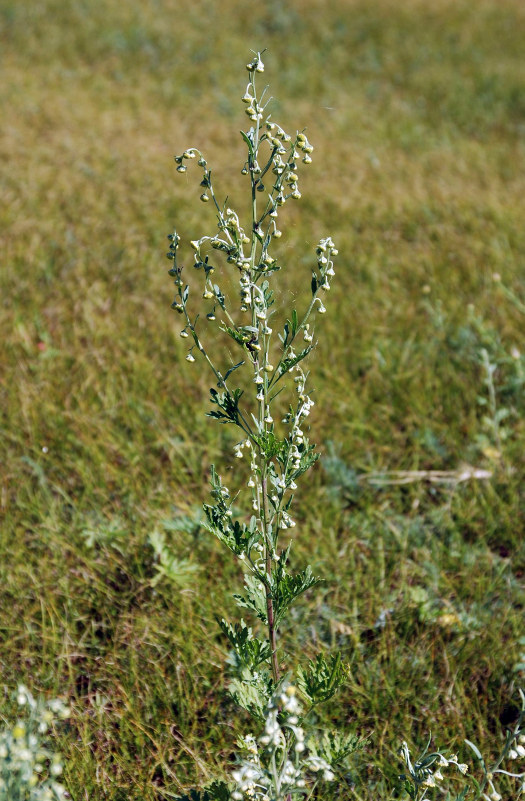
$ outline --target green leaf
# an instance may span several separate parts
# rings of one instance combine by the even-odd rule
[[[298,685],[301,690],[308,698],[311,704],[315,705],[331,698],[343,683],[346,677],[346,671],[342,663],[340,653],[330,656],[328,660],[320,653],[314,661],[310,660],[306,668],[299,667]]]
[[[271,647],[269,641],[262,641],[253,636],[251,628],[246,625],[242,619],[239,623],[230,624],[223,619],[218,620],[219,625],[231,644],[235,651],[239,661],[239,667],[245,667],[252,671],[256,669],[258,665],[268,660],[271,655]]]
[[[234,328],[221,323],[220,328],[239,344],[243,347],[251,341],[255,341],[258,335],[258,331],[257,327],[247,326],[241,326]]]
[[[245,363],[244,360],[243,360],[238,363],[230,368],[229,368],[224,377],[224,381],[226,381],[229,376],[237,369]]]
[[[207,521],[205,528],[227,546],[234,553],[238,556],[249,553],[256,543],[260,536],[258,531],[251,531],[249,527],[244,524],[237,521],[232,522],[226,514],[226,505],[219,502],[213,506],[205,504],[203,507]]]
[[[281,440],[272,432],[265,432],[256,437],[256,443],[267,461],[276,457],[282,462],[285,460],[289,447],[287,440]]]
[[[314,273],[312,273],[312,277],[311,286],[312,294],[314,297],[316,293],[319,286],[317,275]]]
[[[254,153],[253,144],[251,140],[247,134],[243,131],[240,131],[241,135],[247,146],[248,148],[249,154],[253,159]]]
[[[166,578],[179,587],[186,587],[191,581],[200,567],[187,559],[178,559],[167,544],[165,534],[155,529],[148,537],[148,541],[152,548],[157,559],[155,566],[157,573],[151,582],[151,586],[155,586],[162,578]]]
[[[272,681],[269,675],[260,675],[253,677],[249,680],[236,679],[232,680],[228,687],[229,692],[236,703],[251,714],[253,717],[262,722],[265,720],[267,709],[272,693]]]
[[[223,393],[218,393],[216,389],[210,388],[210,401],[217,406],[219,410],[213,410],[207,413],[208,416],[213,418],[224,424],[231,423],[239,425],[239,412],[238,407],[239,401],[243,393],[241,389],[236,389],[231,393],[228,389]]]
[[[308,439],[304,436],[304,441],[299,447],[301,458],[299,467],[293,472],[292,477],[294,479],[298,478],[314,465],[319,458],[319,454],[315,453],[315,445],[310,445]]]
[[[245,586],[246,594],[243,596],[236,594],[233,596],[238,606],[249,610],[255,614],[266,626],[268,621],[267,612],[266,592],[263,584],[259,579],[252,575],[245,575]]]
[[[277,378],[279,378],[287,372],[294,366],[301,361],[310,353],[314,346],[310,345],[304,349],[293,357],[289,358],[283,359],[279,366],[279,369],[277,374]]]
[[[223,781],[215,780],[208,786],[199,791],[194,789],[190,790],[189,793],[182,796],[177,796],[177,801],[231,801],[231,794],[227,784]]]
[[[268,281],[264,281],[261,286],[263,293],[266,308],[270,308],[274,303],[274,293],[272,289],[271,290]]]
[[[479,750],[476,745],[467,739],[463,741],[469,746],[476,756],[481,762],[484,762],[483,756]]]
[[[332,766],[347,767],[346,762],[347,758],[356,751],[365,747],[369,738],[360,738],[354,733],[346,733],[332,730],[323,732],[319,739],[309,739],[308,746],[310,753],[320,756],[324,759]]]
[[[277,626],[284,618],[288,609],[297,597],[312,587],[318,584],[321,580],[313,576],[310,565],[302,571],[295,575],[287,573],[285,567],[289,549],[282,553],[272,574],[272,581],[271,592],[274,605],[275,622]]]
[[[283,336],[279,334],[279,338],[283,344],[283,346],[286,350],[287,345],[293,340],[296,335],[298,326],[298,320],[297,313],[295,309],[293,309],[291,319],[287,319],[284,326],[284,331]]]

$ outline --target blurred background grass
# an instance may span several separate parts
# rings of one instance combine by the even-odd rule
[[[327,456],[302,494],[296,564],[310,560],[326,581],[323,591],[305,599],[284,635],[292,653],[339,647],[352,670],[349,684],[325,718],[373,737],[356,777],[356,798],[378,798],[398,772],[394,751],[402,738],[421,745],[430,729],[438,743],[461,749],[464,736],[495,753],[511,717],[523,620],[524,511],[523,315],[504,287],[524,301],[525,8],[519,0],[364,2],[175,2],[171,0],[3,2],[0,6],[2,62],[0,144],[1,171],[0,370],[0,622],[2,683],[5,697],[20,679],[36,691],[67,696],[75,712],[61,745],[68,760],[67,781],[73,799],[149,800],[167,798],[223,770],[244,721],[225,695],[224,648],[213,615],[232,613],[228,589],[239,581],[239,569],[199,527],[197,509],[206,496],[210,461],[227,470],[232,435],[204,419],[209,378],[185,363],[164,255],[167,235],[175,225],[188,239],[214,228],[211,213],[203,228],[195,174],[177,175],[171,157],[191,144],[203,149],[226,196],[240,198],[242,96],[249,49],[263,49],[276,119],[292,129],[305,127],[316,149],[299,204],[285,210],[283,249],[290,268],[279,278],[284,301],[305,283],[312,244],[329,233],[339,246],[338,271],[313,368],[317,402],[311,432]],[[422,482],[374,487],[358,477],[373,471],[455,469],[466,464],[492,471],[492,479],[445,487]],[[163,578],[155,584],[158,557],[147,538],[157,529],[177,556],[197,569],[177,583]],[[498,443],[487,422],[482,347],[493,362],[497,407],[507,411]]]

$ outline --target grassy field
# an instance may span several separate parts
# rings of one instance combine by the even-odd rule
[[[8,697],[21,679],[34,691],[66,698],[74,711],[59,743],[67,761],[66,782],[74,801],[152,801],[171,797],[224,771],[245,721],[224,691],[226,646],[213,616],[232,612],[231,588],[239,586],[241,571],[199,525],[199,505],[208,498],[209,465],[213,462],[228,475],[233,434],[205,419],[210,378],[185,362],[165,259],[166,236],[175,226],[189,240],[204,232],[194,179],[176,174],[172,156],[192,144],[204,150],[225,195],[239,197],[245,76],[249,48],[262,49],[278,119],[294,130],[305,126],[317,151],[302,186],[304,200],[288,211],[282,247],[290,268],[279,279],[283,295],[295,293],[318,237],[331,234],[340,251],[338,271],[312,371],[317,394],[311,433],[324,455],[301,499],[295,563],[310,561],[326,583],[298,606],[294,624],[283,633],[293,653],[340,649],[350,668],[348,684],[325,712],[325,719],[372,737],[347,796],[367,800],[391,797],[401,739],[420,747],[431,730],[435,742],[467,757],[463,737],[494,755],[515,712],[524,605],[525,299],[525,7],[520,0],[394,0],[323,2],[316,0],[263,3],[87,0],[1,3],[0,268],[0,661],[5,716],[11,715]],[[148,538],[162,531],[177,557],[190,560],[195,571],[179,583],[158,577],[158,560]],[[414,479],[397,485],[390,471],[458,471],[467,465],[491,476],[446,484]]]

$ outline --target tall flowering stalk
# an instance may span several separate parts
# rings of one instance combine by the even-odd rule
[[[234,651],[235,675],[229,688],[235,700],[262,723],[285,713],[276,702],[291,678],[281,676],[279,627],[296,598],[319,582],[309,566],[293,574],[289,566],[290,544],[281,546],[282,535],[296,526],[291,509],[297,482],[318,459],[307,434],[306,423],[314,402],[308,391],[308,374],[302,363],[314,348],[314,312],[326,312],[322,297],[331,287],[337,250],[330,236],[320,240],[306,280],[311,296],[302,313],[292,306],[279,336],[274,336],[273,321],[276,299],[270,284],[273,274],[284,266],[273,245],[282,235],[277,223],[286,202],[300,200],[299,171],[311,162],[313,149],[304,131],[291,136],[267,114],[266,88],[259,95],[255,80],[265,69],[259,52],[247,65],[248,83],[242,100],[251,126],[241,134],[246,147],[246,160],[241,170],[248,191],[251,213],[244,221],[233,207],[218,200],[208,163],[200,150],[191,147],[175,159],[179,173],[185,173],[194,159],[201,169],[200,200],[214,208],[218,229],[191,242],[194,268],[201,276],[204,311],[196,312],[183,268],[178,259],[181,240],[178,232],[171,233],[168,257],[173,263],[170,273],[177,287],[173,307],[184,318],[180,335],[191,343],[186,359],[193,363],[200,357],[208,367],[216,385],[210,389],[211,419],[234,426],[240,434],[232,456],[248,460],[251,514],[236,518],[232,504],[239,504],[212,465],[211,470],[212,503],[204,506],[207,528],[236,555],[245,568],[244,592],[234,596],[238,606],[260,620],[258,637],[243,620],[233,623],[222,620],[220,624]],[[344,678],[340,659],[320,657],[300,668],[296,680],[305,704],[293,725],[280,729],[279,742],[262,749],[274,767],[263,775],[282,776],[293,742],[299,755],[303,741],[298,739],[300,723],[316,704],[331,697]],[[216,362],[206,346],[207,340],[220,332],[232,341],[239,357],[226,364]],[[290,798],[293,769],[268,796],[266,789],[261,798]],[[229,299],[220,278],[225,269],[238,277],[238,299]],[[274,421],[274,400],[288,392],[288,411],[280,421]],[[248,370],[252,391],[243,391],[234,381]],[[331,779],[334,775],[327,759],[320,753],[324,778]],[[348,754],[350,739],[337,753]],[[244,798],[243,790],[238,787],[235,798]]]

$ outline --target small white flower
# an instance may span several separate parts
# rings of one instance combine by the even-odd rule
[[[192,354],[191,352],[186,356],[186,360],[189,362],[195,362],[195,358]]]

